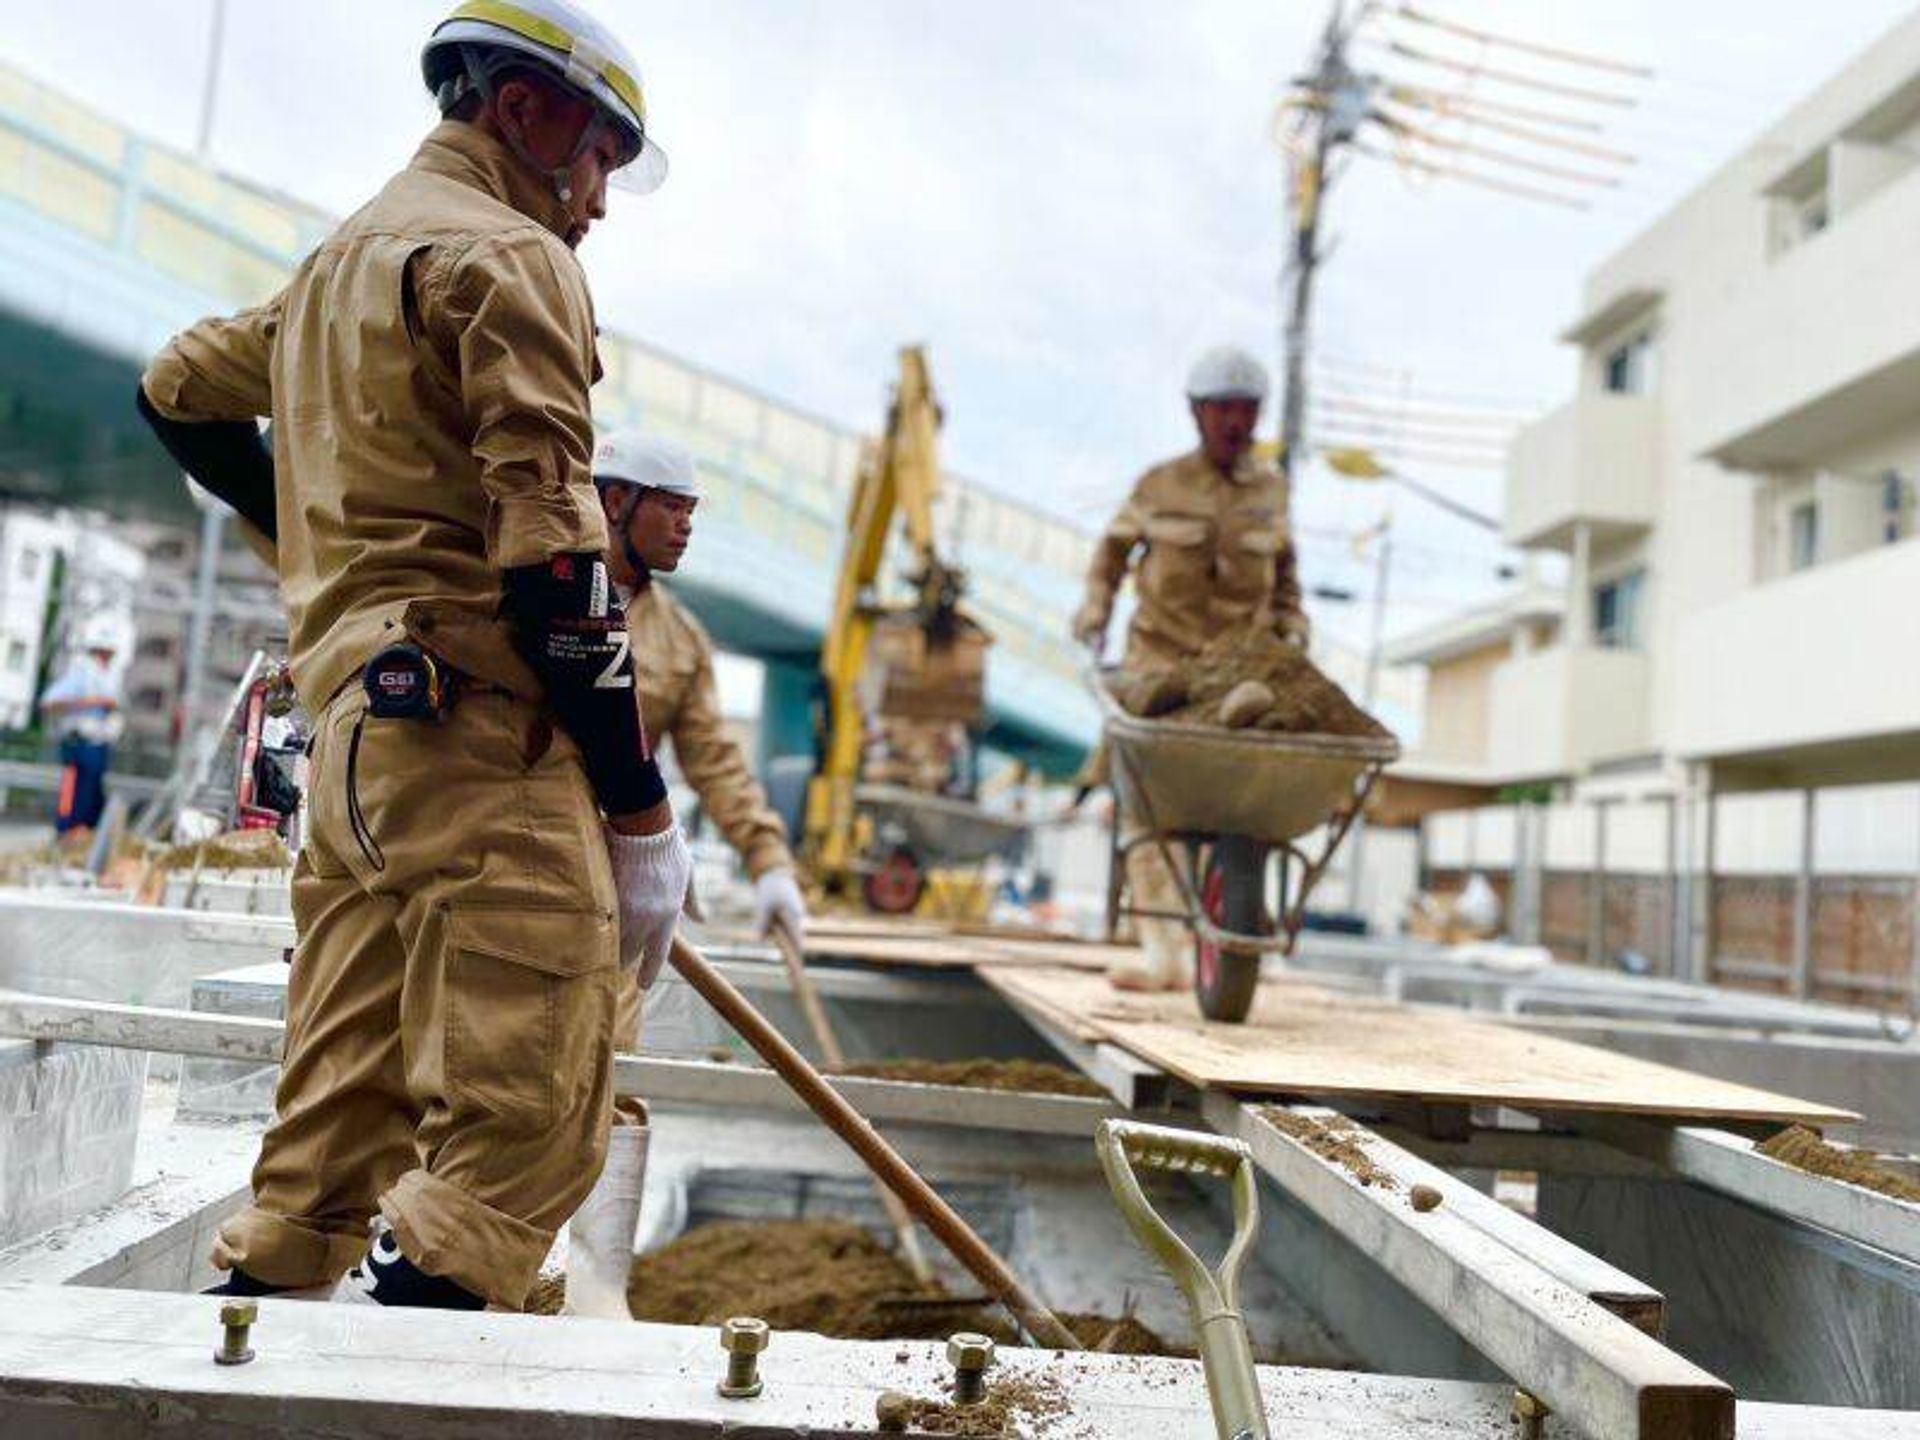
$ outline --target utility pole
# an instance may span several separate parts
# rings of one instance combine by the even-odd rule
[[[1383,660],[1384,630],[1392,565],[1392,519],[1390,511],[1383,519],[1378,532],[1380,539],[1376,560],[1369,639],[1362,693],[1362,708],[1372,714],[1377,698],[1379,675]],[[1350,911],[1361,913],[1363,882],[1367,834],[1367,818],[1363,809],[1355,819],[1348,838],[1347,904]]]
[[[211,24],[207,60],[203,83],[196,150],[196,157],[204,163],[209,161],[223,49],[226,9],[226,0],[212,0]]]
[[[1290,147],[1289,227],[1291,235],[1283,281],[1292,280],[1285,332],[1284,379],[1280,424],[1280,469],[1289,482],[1297,475],[1296,461],[1304,446],[1309,382],[1307,364],[1311,338],[1315,280],[1320,260],[1320,229],[1331,161],[1340,147],[1353,141],[1371,106],[1371,84],[1350,67],[1346,53],[1353,27],[1347,18],[1345,0],[1335,0],[1323,34],[1314,72],[1300,80],[1289,106],[1302,116],[1301,132]]]

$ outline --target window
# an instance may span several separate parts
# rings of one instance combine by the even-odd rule
[[[1605,648],[1638,649],[1642,645],[1645,571],[1637,570],[1595,586],[1593,594],[1593,629],[1596,643]]]
[[[1819,546],[1819,514],[1816,502],[1808,501],[1794,506],[1789,513],[1788,566],[1790,571],[1798,572],[1812,567],[1818,562]]]
[[[1651,331],[1643,331],[1608,353],[1604,362],[1604,387],[1609,392],[1618,394],[1643,395],[1652,393],[1656,378],[1656,352]]]
[[[159,713],[166,711],[168,707],[168,697],[166,692],[158,687],[143,687],[136,692],[134,698],[135,708],[144,712]]]
[[[27,547],[20,552],[18,568],[21,580],[25,582],[33,582],[38,578],[43,557],[38,549]]]
[[[156,660],[165,660],[171,658],[173,651],[173,639],[166,635],[148,635],[139,640],[136,651],[137,658]]]
[[[7,673],[12,674],[22,673],[26,669],[27,655],[27,646],[23,641],[16,639],[8,641],[6,649],[5,668]]]

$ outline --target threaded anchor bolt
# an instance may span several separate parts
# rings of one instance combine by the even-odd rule
[[[1512,1417],[1517,1423],[1521,1440],[1539,1440],[1544,1432],[1545,1419],[1551,1414],[1550,1409],[1534,1395],[1523,1389],[1516,1389],[1512,1405]]]
[[[216,1363],[232,1366],[248,1363],[256,1357],[249,1343],[251,1328],[258,1316],[258,1303],[252,1299],[227,1300],[220,1306],[220,1318],[223,1328],[222,1345],[213,1353]]]
[[[755,1398],[762,1393],[763,1384],[758,1372],[758,1357],[768,1346],[771,1334],[765,1321],[750,1317],[733,1317],[721,1326],[721,1343],[728,1356],[727,1374],[716,1388],[722,1398],[737,1399]]]
[[[964,1406],[981,1404],[987,1397],[986,1372],[994,1361],[995,1343],[989,1336],[962,1331],[950,1337],[947,1350],[948,1358],[954,1369],[954,1403]]]

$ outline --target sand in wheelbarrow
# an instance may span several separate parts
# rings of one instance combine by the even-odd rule
[[[1114,684],[1115,699],[1132,714],[1156,719],[1226,728],[1222,708],[1234,721],[1232,728],[1251,728],[1271,732],[1361,738],[1391,738],[1391,732],[1358,706],[1340,686],[1315,667],[1304,652],[1265,627],[1227,631],[1211,640],[1197,655],[1175,666],[1123,675]]]

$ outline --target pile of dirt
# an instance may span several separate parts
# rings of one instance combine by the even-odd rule
[[[732,1316],[753,1315],[777,1330],[803,1330],[835,1338],[865,1340],[943,1340],[960,1330],[988,1334],[1004,1345],[1018,1341],[1002,1309],[951,1296],[939,1282],[917,1282],[910,1269],[863,1226],[844,1220],[788,1220],[784,1221],[722,1221],[699,1226],[633,1261],[628,1302],[635,1319],[682,1325],[717,1325]],[[1185,1355],[1131,1315],[1120,1319],[1094,1314],[1063,1314],[1059,1317],[1089,1349],[1124,1355]],[[565,1293],[561,1276],[541,1275],[526,1303],[528,1313],[558,1314]]]
[[[1398,1182],[1390,1173],[1379,1168],[1351,1136],[1356,1127],[1345,1119],[1322,1121],[1299,1115],[1280,1107],[1272,1107],[1261,1110],[1261,1117],[1321,1158],[1344,1168],[1363,1185],[1393,1191],[1398,1189]]]
[[[855,1063],[837,1073],[854,1076],[999,1091],[1065,1095],[1101,1098],[1107,1093],[1080,1073],[1054,1063],[1022,1059],[979,1059],[940,1061],[914,1059]]]
[[[204,841],[182,843],[158,850],[151,858],[154,865],[161,870],[191,870],[197,866],[205,870],[260,869],[290,868],[293,859],[283,840],[273,830],[235,830],[216,835]]]
[[[1286,642],[1270,629],[1259,627],[1221,633],[1192,658],[1174,667],[1123,675],[1114,682],[1114,698],[1133,715],[1182,723],[1275,732],[1365,738],[1392,738],[1388,730],[1359,707],[1344,690],[1315,667],[1302,650]]]
[[[1816,1175],[1864,1187],[1900,1200],[1920,1203],[1920,1182],[1876,1164],[1872,1152],[1846,1150],[1828,1143],[1812,1131],[1800,1126],[1794,1126],[1782,1131],[1756,1146],[1756,1152]]]
[[[1044,1422],[1065,1415],[1069,1408],[1063,1387],[1054,1379],[1042,1376],[1020,1376],[990,1381],[988,1396],[977,1405],[965,1406],[890,1392],[880,1397],[876,1407],[876,1420],[883,1433],[908,1432],[925,1435],[964,1437],[981,1440],[1027,1433],[1019,1422]]]

